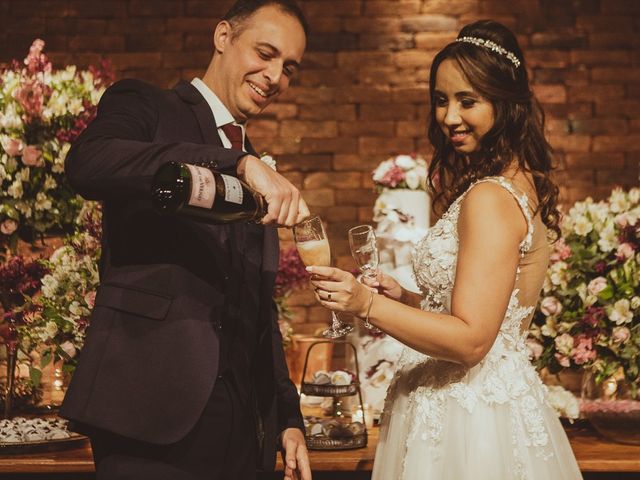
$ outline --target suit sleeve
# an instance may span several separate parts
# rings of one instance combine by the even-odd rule
[[[272,329],[274,372],[276,385],[277,407],[278,416],[277,420],[278,432],[279,433],[288,428],[298,428],[305,432],[302,416],[300,409],[300,399],[294,383],[291,381],[285,359],[282,343],[282,338],[277,319],[277,310],[274,302],[271,309]]]
[[[149,197],[153,175],[162,164],[172,161],[196,164],[208,164],[221,170],[230,170],[234,172],[237,161],[245,154],[239,151],[227,149],[217,146],[185,142],[161,143],[153,141],[158,121],[158,102],[161,91],[138,80],[123,80],[116,83],[105,92],[98,106],[97,116],[72,145],[65,162],[66,175],[72,187],[86,199],[101,200]]]

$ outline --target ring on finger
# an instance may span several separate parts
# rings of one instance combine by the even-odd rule
[[[327,301],[331,301],[331,294],[332,296],[331,292],[328,292]]]

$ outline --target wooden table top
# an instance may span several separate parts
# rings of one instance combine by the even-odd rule
[[[640,446],[617,444],[601,438],[590,428],[568,427],[567,433],[582,472],[640,472]],[[79,473],[94,472],[94,467],[89,443],[86,441],[76,448],[55,452],[19,455],[0,455],[0,473]],[[313,471],[371,471],[378,438],[378,428],[370,430],[368,446],[360,449],[340,451],[310,451],[310,458]],[[278,470],[283,467],[278,458]]]

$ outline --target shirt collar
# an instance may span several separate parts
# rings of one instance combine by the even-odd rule
[[[218,97],[201,79],[196,77],[190,82],[203,96],[211,108],[217,128],[230,123],[240,126],[242,129],[244,135],[244,125],[236,123],[234,118],[226,107]]]

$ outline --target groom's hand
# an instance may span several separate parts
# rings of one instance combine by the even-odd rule
[[[264,197],[268,205],[268,211],[261,223],[266,224],[274,224],[280,226],[291,227],[308,217],[310,213],[308,208],[298,189],[284,177],[253,155],[244,155],[237,164],[237,175],[252,188]]]
[[[308,453],[304,436],[299,428],[288,428],[283,431],[281,437],[283,462],[284,464],[284,476],[285,480],[312,480],[311,471],[308,457]]]

